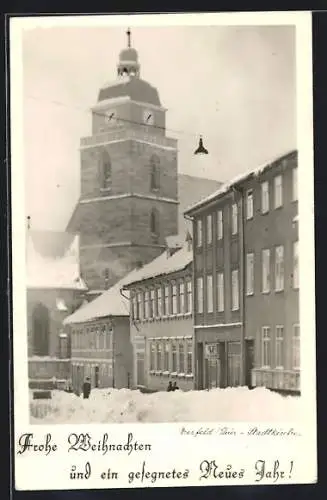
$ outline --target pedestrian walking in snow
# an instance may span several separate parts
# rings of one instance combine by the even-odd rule
[[[179,389],[179,387],[177,385],[176,381],[175,381],[172,387],[172,391],[180,390]]]
[[[87,377],[83,385],[83,397],[84,399],[88,399],[91,392],[91,384],[90,379],[91,378]]]
[[[173,391],[173,388],[172,383],[170,380],[167,388],[167,392],[169,392]]]

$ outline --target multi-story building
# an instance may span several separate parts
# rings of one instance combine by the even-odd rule
[[[293,151],[268,164],[242,176],[224,186],[186,211],[185,216],[193,220],[194,232],[194,312],[196,384],[197,388],[222,387],[237,385],[262,386],[277,390],[300,391],[300,381],[299,292],[297,206],[297,152]]]
[[[70,337],[63,331],[62,320],[80,306],[87,290],[86,286],[79,274],[78,243],[77,239],[66,233],[54,233],[50,231],[40,231],[28,230],[26,246],[27,274],[27,317],[28,361],[29,384],[30,388],[44,388],[53,387],[53,378],[64,385],[70,377]]]
[[[75,392],[79,392],[86,377],[90,377],[92,386],[97,388],[114,387],[119,389],[131,387],[133,363],[132,356],[132,345],[130,339],[129,310],[129,301],[120,294],[120,289],[123,285],[123,279],[91,302],[85,304],[64,320],[64,326],[70,330],[71,342],[71,359],[72,387]]]
[[[130,312],[131,316],[131,335],[134,351],[134,372],[133,386],[143,386],[150,390],[166,390],[170,380],[177,383],[178,387],[183,390],[193,389],[193,375],[194,371],[193,358],[192,288],[192,248],[191,237],[188,233],[185,241],[180,242],[180,238],[170,238],[167,244],[167,249],[161,255],[145,266],[129,274],[126,278],[124,289],[129,293],[131,304]]]

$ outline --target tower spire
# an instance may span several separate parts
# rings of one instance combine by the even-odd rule
[[[127,36],[127,45],[129,49],[131,46],[131,32],[129,27],[126,32]]]

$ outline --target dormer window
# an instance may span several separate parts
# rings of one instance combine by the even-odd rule
[[[102,155],[101,170],[102,168],[102,189],[108,190],[111,189],[112,183],[112,175],[111,160],[109,154],[105,150]]]
[[[152,155],[150,159],[150,187],[152,191],[158,190],[160,186],[160,158],[156,155]]]

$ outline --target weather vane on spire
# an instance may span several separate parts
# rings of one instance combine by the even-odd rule
[[[132,47],[131,46],[131,32],[129,27],[127,31],[128,32],[126,32],[128,40],[128,48]]]

